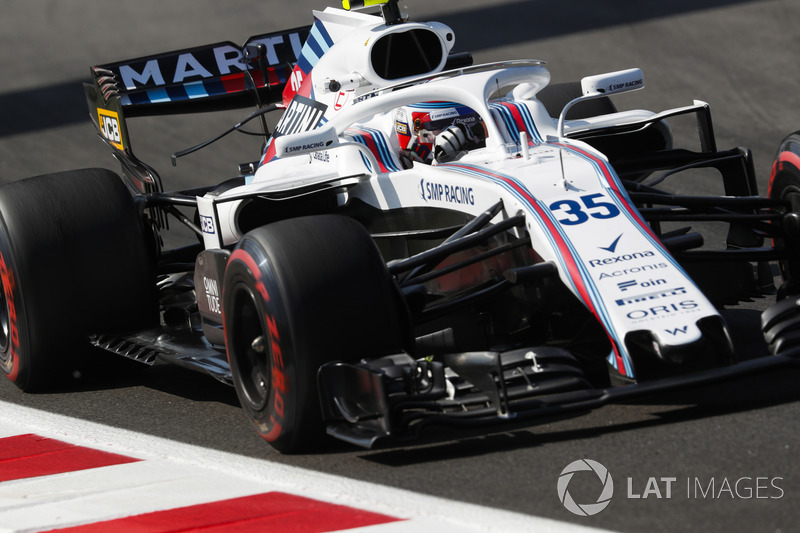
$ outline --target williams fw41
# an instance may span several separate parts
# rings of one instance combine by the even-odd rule
[[[588,76],[575,83],[553,84],[542,60],[519,60],[473,65],[469,53],[453,53],[453,30],[439,22],[410,22],[390,0],[376,14],[331,8],[314,13],[314,25],[252,37],[243,45],[220,43],[93,67],[85,92],[95,127],[122,167],[122,175],[96,168],[26,179],[0,187],[0,370],[26,392],[46,389],[70,364],[68,355],[84,342],[149,365],[161,360],[206,373],[235,388],[245,412],[259,434],[282,453],[309,449],[325,433],[363,447],[412,438],[428,423],[470,425],[511,422],[584,410],[646,394],[796,362],[800,327],[800,136],[789,136],[778,152],[767,197],[759,197],[750,151],[717,149],[708,105],[702,102],[664,111],[618,111],[611,99],[645,87],[642,71],[635,68]],[[251,121],[263,127],[264,148],[227,180],[186,190],[166,190],[156,170],[133,155],[126,121],[132,117],[250,106],[257,108],[230,132]],[[777,300],[763,314],[764,354],[737,354],[721,306],[777,294]],[[184,246],[166,249],[168,221],[190,227],[197,237]],[[719,196],[686,195],[686,176],[719,186]],[[697,125],[688,148],[677,147],[675,120]],[[211,144],[213,140],[175,153],[173,160]],[[773,283],[773,266],[783,274],[778,288]]]

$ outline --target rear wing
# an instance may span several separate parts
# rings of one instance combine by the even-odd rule
[[[310,30],[309,26],[250,37],[242,47],[227,41],[96,66],[90,69],[93,80],[94,96],[99,92],[106,99],[117,97],[127,117],[243,107],[254,105],[253,89],[258,89],[264,103],[280,102],[281,93]]]
[[[158,188],[158,177],[154,171],[135,158],[132,152],[125,119],[131,117],[236,109],[280,102],[284,88],[311,28],[306,26],[250,37],[242,47],[227,41],[90,67],[92,82],[83,85],[91,117],[101,136],[114,151],[115,156],[122,164],[125,173],[140,192],[148,192]]]

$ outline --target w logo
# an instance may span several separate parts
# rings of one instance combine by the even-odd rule
[[[686,334],[688,330],[688,326],[684,326],[682,327],[671,329],[665,329],[665,331],[671,335],[675,336],[679,334]]]

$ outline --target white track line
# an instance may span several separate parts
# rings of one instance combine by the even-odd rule
[[[79,524],[276,490],[332,503],[406,519],[400,522],[357,528],[358,533],[395,533],[434,531],[439,533],[476,531],[562,533],[597,533],[601,530],[549,519],[494,509],[431,496],[200,447],[102,425],[0,401],[0,437],[32,433],[82,446],[143,459],[139,462],[76,472],[0,483],[0,531],[28,531]]]

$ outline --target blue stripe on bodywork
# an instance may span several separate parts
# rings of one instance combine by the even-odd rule
[[[592,279],[585,265],[559,223],[548,209],[536,199],[534,205],[516,189],[521,189],[530,193],[526,187],[515,178],[498,172],[492,171],[497,177],[488,174],[486,170],[480,167],[466,164],[441,164],[438,168],[459,172],[476,177],[488,180],[500,186],[511,194],[522,203],[529,206],[532,214],[539,222],[540,227],[546,228],[543,222],[545,217],[550,221],[550,225],[555,228],[567,248],[564,250],[547,230],[543,232],[554,251],[561,250],[569,255],[578,269],[582,283],[597,314],[597,318],[601,321],[611,336],[622,359],[624,367],[623,374],[630,377],[634,375],[630,356],[612,324],[611,319],[597,288]],[[564,257],[560,255],[556,258],[561,265],[562,271],[567,272],[568,266]],[[575,280],[568,276],[569,283],[573,287],[575,294],[580,294]],[[611,364],[617,367],[613,352],[609,357]]]
[[[304,74],[308,74],[313,68],[319,60],[330,48],[334,44],[332,39],[322,23],[317,20],[313,25],[305,44],[301,50],[300,56],[297,61],[298,66]]]
[[[521,126],[529,133],[530,137],[529,141],[535,144],[545,141],[536,126],[529,109],[526,105],[518,103],[492,103],[489,108],[498,113],[513,141],[519,145],[520,139],[519,133]],[[519,125],[508,106],[513,106],[520,114],[524,124]]]

